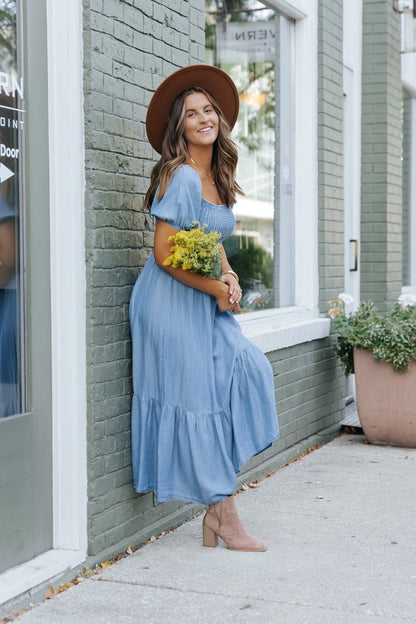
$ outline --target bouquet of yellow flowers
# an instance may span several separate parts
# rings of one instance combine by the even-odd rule
[[[189,230],[184,230],[178,231],[175,235],[168,237],[168,242],[174,243],[170,250],[171,254],[166,259],[163,264],[175,268],[181,267],[182,269],[197,273],[216,279],[220,276],[220,252],[221,248],[219,243],[220,235],[217,231],[205,232],[207,225],[202,225],[198,222],[192,222]]]

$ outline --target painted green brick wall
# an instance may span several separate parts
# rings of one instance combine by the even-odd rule
[[[321,312],[326,313],[328,309],[328,301],[344,290],[344,248],[343,175],[343,18],[342,0],[319,0],[318,5],[318,193],[319,219],[319,303]]]
[[[84,75],[86,174],[86,235],[88,375],[88,443],[89,555],[101,552],[135,533],[140,525],[153,524],[158,514],[169,514],[178,504],[169,504],[160,512],[154,510],[153,495],[136,496],[131,485],[130,443],[131,351],[128,318],[128,304],[132,286],[151,249],[153,237],[153,220],[142,209],[142,198],[147,186],[154,155],[145,138],[145,113],[152,93],[164,76],[181,66],[204,59],[204,24],[203,3],[199,0],[173,0],[167,4],[152,0],[85,0],[84,5]]]
[[[400,17],[393,9],[391,0],[363,0],[363,63],[362,86],[362,181],[361,258],[361,298],[374,300],[381,310],[391,306],[400,293],[402,280],[402,199],[401,141],[402,133],[401,104]]]
[[[344,290],[344,168],[343,145],[343,0],[318,0],[318,167],[318,227],[319,277],[319,308],[322,314],[326,314],[329,307],[329,301]],[[327,388],[327,396],[321,398],[322,417],[335,422],[342,420],[345,406],[345,379],[341,369],[329,347],[329,340],[324,351],[327,358],[325,362],[326,369],[315,372],[317,384]],[[324,375],[333,375],[328,385]]]
[[[146,140],[144,124],[147,105],[154,89],[166,75],[178,67],[204,60],[204,2],[200,0],[179,0],[166,3],[147,0],[84,0],[84,59],[86,178],[86,231],[88,371],[88,525],[90,561],[103,559],[122,551],[129,544],[137,544],[164,529],[174,526],[193,513],[199,507],[173,502],[157,505],[153,493],[137,496],[132,487],[130,455],[131,351],[128,317],[128,303],[132,287],[151,250],[153,235],[153,222],[141,204],[155,156]],[[282,435],[279,441],[249,463],[241,479],[245,480],[265,473],[268,468],[277,467],[306,448],[336,433],[343,410],[343,381],[334,361],[330,338],[301,345],[269,354],[275,377],[277,404]],[[338,133],[331,137],[329,128],[320,152],[328,173],[334,152],[342,152],[342,142]],[[334,247],[329,255],[323,254],[321,260],[323,289],[331,289],[331,278],[325,265],[333,266],[339,248]],[[322,178],[322,196],[327,198],[329,217],[331,191],[326,192]],[[325,241],[339,230],[330,226]],[[321,27],[334,29],[330,20]],[[330,145],[332,153],[324,155]],[[327,216],[321,209],[321,220]],[[338,182],[338,168],[334,179]]]

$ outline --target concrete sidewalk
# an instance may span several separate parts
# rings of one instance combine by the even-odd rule
[[[371,624],[416,623],[416,498],[415,494],[416,450],[366,445],[363,436],[346,434],[261,481],[257,489],[249,489],[237,496],[236,504],[245,525],[252,534],[267,541],[269,549],[266,553],[244,553],[228,551],[222,542],[214,549],[202,547],[201,516],[191,521],[119,562],[17,618],[18,624],[131,624],[196,623],[200,621],[275,624]]]

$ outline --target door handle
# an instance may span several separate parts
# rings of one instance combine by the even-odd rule
[[[349,269],[351,272],[359,270],[358,269],[358,240],[356,239],[350,239],[349,242],[354,244],[354,267]]]

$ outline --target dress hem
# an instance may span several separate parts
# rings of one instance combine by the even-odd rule
[[[134,490],[139,494],[144,494],[154,491],[158,503],[163,503],[172,500],[177,500],[182,502],[198,504],[206,506],[207,505],[213,504],[213,501],[204,501],[191,497],[186,497],[182,495],[177,495],[176,493],[168,494],[161,496],[158,495],[158,490],[154,487],[150,486],[145,489],[137,489],[134,485]],[[259,454],[271,446],[275,440],[279,439],[279,433],[277,433],[267,442],[262,445],[256,450],[252,451],[240,465],[239,469],[235,471],[236,476],[241,472],[241,468],[253,457]],[[215,503],[220,502],[233,495],[237,490],[215,501]]]
[[[239,469],[235,471],[237,476],[241,471],[242,467],[253,457],[254,457],[262,452],[271,446],[275,440],[276,441],[280,436],[279,431],[273,436],[272,436],[270,440],[261,445],[258,449],[251,452],[246,456],[244,460],[243,459],[239,465]]]

